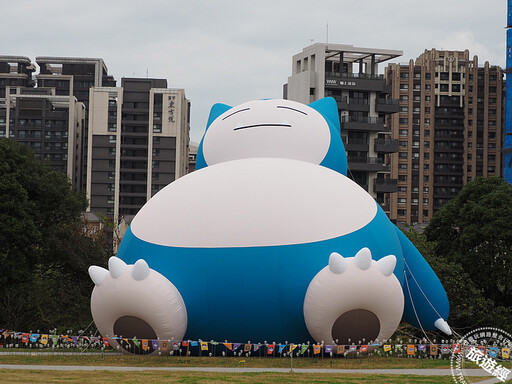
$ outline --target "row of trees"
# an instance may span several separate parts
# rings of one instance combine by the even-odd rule
[[[8,139],[0,139],[0,327],[22,330],[53,329],[83,329],[92,322],[89,304],[93,285],[88,276],[87,270],[90,265],[106,265],[113,244],[104,231],[93,237],[84,234],[81,216],[88,204],[84,194],[73,191],[65,175],[52,169],[48,164],[36,160],[29,148]],[[411,230],[407,233],[438,275],[448,294],[451,305],[449,324],[461,333],[479,326],[493,326],[512,331],[512,187],[497,177],[476,179],[467,185],[457,197],[446,204],[439,210],[422,234]]]
[[[409,237],[425,257],[440,279],[448,295],[450,303],[450,317],[448,322],[458,332],[462,334],[478,327],[496,327],[512,332],[512,187],[498,176],[488,178],[476,178],[465,186],[458,196],[447,203],[436,213],[422,234],[412,230],[407,233]]]
[[[87,200],[84,194],[73,190],[65,174],[53,170],[47,163],[36,160],[28,147],[6,138],[0,140],[0,328],[28,330],[63,328],[84,329],[92,321],[89,302],[93,284],[88,276],[87,269],[92,264],[104,265],[113,247],[103,231],[94,237],[85,236],[81,216],[87,206]]]

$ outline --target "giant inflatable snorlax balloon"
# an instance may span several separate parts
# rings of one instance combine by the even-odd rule
[[[449,306],[445,291],[433,271],[409,240],[394,226],[371,196],[346,176],[347,166],[345,151],[342,143],[336,101],[326,97],[308,106],[287,100],[258,100],[232,107],[218,103],[212,108],[207,128],[198,151],[196,171],[175,181],[156,194],[136,215],[123,239],[116,257],[109,259],[109,270],[92,265],[89,271],[95,284],[91,304],[94,321],[103,336],[146,339],[257,341],[293,342],[322,341],[326,344],[347,344],[351,340],[383,340],[391,336],[402,319],[426,330],[439,329],[450,335],[447,319]]]

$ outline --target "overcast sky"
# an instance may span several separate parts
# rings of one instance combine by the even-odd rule
[[[36,56],[102,57],[120,87],[120,77],[150,77],[167,78],[169,88],[183,88],[192,105],[191,116],[191,140],[198,142],[204,130],[210,108],[216,102],[234,105],[254,99],[282,97],[282,87],[291,73],[291,57],[313,42],[348,44],[360,47],[402,50],[404,55],[395,62],[407,62],[414,59],[426,49],[469,49],[471,56],[478,55],[480,65],[487,61],[494,65],[505,66],[505,33],[507,0],[368,0],[364,1],[346,0],[261,0],[255,1],[233,0],[145,0],[141,1],[129,0],[3,0],[1,5],[2,23],[1,55],[27,56],[35,61]]]

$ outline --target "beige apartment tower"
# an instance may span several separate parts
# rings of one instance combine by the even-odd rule
[[[391,154],[390,178],[398,180],[398,193],[389,195],[390,218],[399,225],[414,225],[428,222],[440,207],[459,193],[464,185],[477,176],[502,176],[502,158],[500,150],[502,145],[503,107],[503,72],[500,67],[492,66],[487,62],[482,66],[478,66],[478,57],[470,58],[469,51],[440,51],[433,49],[427,50],[414,61],[410,59],[409,64],[388,64],[386,71],[386,81],[392,88],[392,99],[399,99],[399,113],[388,116],[392,139],[398,140],[398,152]]]
[[[132,78],[122,78],[121,87],[94,87],[90,89],[89,104],[89,114],[87,184],[87,196],[90,202],[89,211],[112,218],[115,223],[129,223],[138,210],[157,192],[170,183],[188,172],[188,156],[190,109],[190,103],[183,89],[169,89],[165,79]]]
[[[398,150],[398,141],[391,138],[391,131],[386,116],[398,111],[398,100],[391,99],[391,87],[387,85],[383,74],[378,74],[378,65],[391,59],[401,56],[402,51],[355,47],[351,45],[317,43],[303,49],[301,53],[294,55],[292,61],[292,74],[284,88],[284,98],[307,104],[327,96],[333,97],[337,102],[341,128],[341,135],[347,153],[348,167],[348,176],[372,195],[385,211],[389,213],[389,195],[397,191],[397,180],[390,175],[390,155]]]

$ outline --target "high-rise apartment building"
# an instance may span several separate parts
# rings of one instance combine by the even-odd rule
[[[89,106],[89,115],[87,193],[90,203],[90,211],[112,217],[117,224],[122,220],[129,222],[146,201],[166,185],[187,173],[190,111],[190,102],[186,99],[184,89],[168,89],[166,79],[130,78],[122,78],[121,87],[94,87],[90,89]]]
[[[348,166],[348,176],[369,192],[379,203],[385,211],[389,211],[389,195],[397,190],[397,180],[390,177],[390,154],[398,151],[398,141],[391,138],[391,131],[385,117],[398,111],[398,101],[391,98],[391,87],[387,85],[384,76],[378,73],[379,64],[402,55],[402,51],[381,49],[361,48],[350,45],[317,43],[303,49],[301,53],[294,55],[292,61],[292,74],[284,88],[284,98],[307,104],[330,95],[337,101],[340,117],[342,138],[347,152]]]
[[[80,181],[79,188],[84,190],[86,185],[87,161],[88,150],[87,145],[88,130],[89,90],[92,87],[116,87],[116,80],[109,74],[103,59],[99,58],[57,57],[40,56],[35,58],[40,69],[39,73],[36,77],[38,87],[42,87],[55,88],[55,95],[70,96],[75,96],[79,102],[83,103],[85,107],[84,133],[81,142],[79,143],[80,151],[83,155],[79,160],[78,168]]]
[[[35,71],[35,67],[31,61],[30,58],[22,56],[0,56],[0,99],[4,99],[6,96],[6,87],[9,86],[13,90],[19,87],[32,87],[36,84],[32,76],[33,72]],[[4,108],[1,105],[0,108]]]
[[[82,137],[85,111],[83,105],[72,94],[58,95],[55,89],[43,87],[33,88],[35,83],[31,76],[35,69],[29,58],[24,57],[0,56],[0,137],[8,137],[31,147],[34,152],[36,158],[48,160],[54,169],[66,173],[74,188],[80,188],[80,170],[78,166],[81,158],[81,149],[79,144]]]
[[[501,155],[503,115],[503,70],[499,67],[486,64],[479,66],[477,57],[470,58],[469,51],[438,51],[432,48],[407,64],[388,64],[386,71],[386,80],[392,88],[392,97],[399,100],[399,113],[389,116],[392,138],[398,140],[399,151],[391,156],[391,179],[398,179],[398,193],[390,195],[390,218],[400,224],[414,224],[428,222],[439,208],[449,200],[457,195],[466,183],[476,176],[502,176],[502,159]]]

